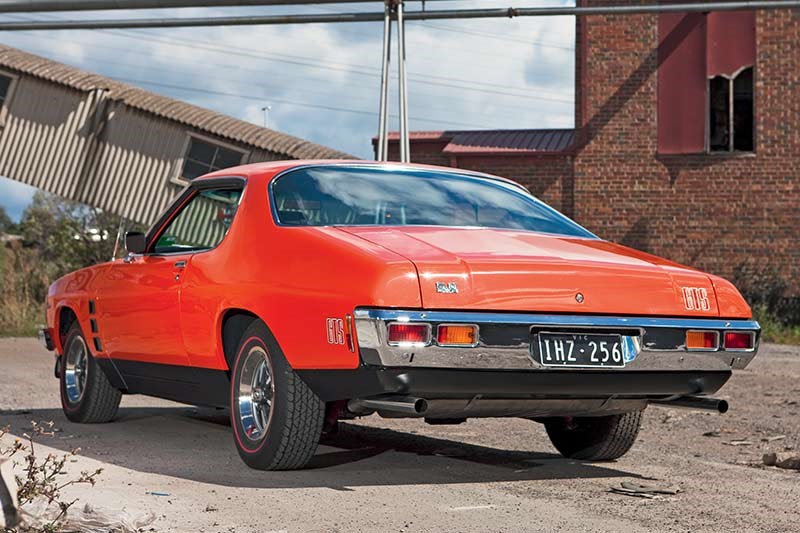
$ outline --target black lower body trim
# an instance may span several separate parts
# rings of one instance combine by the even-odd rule
[[[488,398],[508,399],[515,398],[605,398],[611,396],[622,398],[662,398],[675,395],[712,394],[719,390],[731,376],[731,372],[680,372],[548,371],[513,371],[362,367],[354,370],[301,370],[297,372],[310,388],[324,401],[371,397],[386,394],[405,395],[429,399],[448,399],[471,398],[478,394]]]
[[[95,360],[102,369],[113,386],[127,393],[147,395],[188,404],[215,407],[229,407],[230,382],[227,371],[184,366],[169,365],[117,359],[97,358]]]

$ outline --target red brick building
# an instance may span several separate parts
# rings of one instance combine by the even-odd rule
[[[511,177],[525,184],[533,193],[603,237],[729,277],[738,264],[749,263],[758,269],[775,268],[797,294],[800,283],[800,9],[750,12],[720,12],[689,14],[594,16],[577,18],[575,130],[533,130],[469,132],[417,132],[412,134],[412,159],[419,162],[457,166]],[[639,2],[605,0],[602,4],[627,4]]]

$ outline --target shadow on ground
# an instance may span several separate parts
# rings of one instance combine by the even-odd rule
[[[223,486],[265,488],[300,488],[323,487],[339,490],[362,486],[434,484],[640,476],[607,466],[566,460],[555,454],[505,450],[389,430],[342,423],[338,434],[324,440],[308,469],[288,472],[260,472],[249,469],[241,461],[234,447],[227,411],[188,407],[159,407],[155,408],[121,408],[117,419],[111,424],[89,425],[74,424],[66,420],[61,410],[53,409],[14,411],[0,411],[0,426],[10,425],[12,434],[20,435],[29,429],[31,421],[53,420],[60,430],[54,438],[40,437],[42,444],[66,451],[79,447],[81,455],[136,471],[153,473]]]

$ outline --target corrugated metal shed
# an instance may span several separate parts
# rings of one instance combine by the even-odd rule
[[[312,159],[353,158],[348,154],[289,135],[265,128],[219,113],[161,95],[102,76],[0,44],[0,67],[63,85],[84,92],[105,89],[107,99],[119,101],[130,107],[190,126],[220,137],[266,150],[281,153],[292,159]]]
[[[0,45],[0,74],[13,77],[12,89],[0,109],[0,175],[22,182],[69,199],[95,206],[145,224],[152,222],[186,183],[182,173],[190,142],[201,141],[241,155],[241,163],[294,159],[352,159],[348,154],[135,87],[5,46]]]

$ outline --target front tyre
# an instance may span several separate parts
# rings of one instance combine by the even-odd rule
[[[545,427],[548,435],[553,445],[564,457],[581,460],[592,461],[608,461],[620,458],[628,452],[635,442],[640,428],[642,412],[636,411],[618,415],[595,417],[578,417],[552,418],[545,421]]]
[[[257,321],[248,327],[240,342],[231,375],[231,420],[237,449],[242,459],[249,467],[262,470],[287,470],[303,468],[313,457],[319,442],[325,417],[325,405],[297,375],[286,360],[278,344],[264,323]]]
[[[65,337],[60,376],[60,394],[63,412],[70,421],[81,423],[109,423],[116,415],[121,399],[121,392],[112,386],[90,352],[87,341],[82,333],[79,325],[76,320],[70,327]]]

